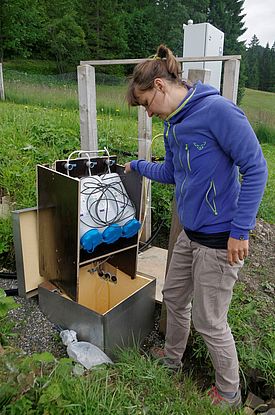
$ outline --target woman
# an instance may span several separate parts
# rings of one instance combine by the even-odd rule
[[[163,290],[163,296],[167,311],[167,329],[164,349],[154,348],[151,354],[172,370],[180,368],[190,330],[191,308],[192,303],[192,318],[195,329],[202,335],[210,353],[215,371],[215,385],[210,392],[213,404],[227,405],[234,408],[241,406],[241,396],[239,384],[239,368],[234,340],[227,322],[227,314],[238,272],[248,254],[249,232],[255,225],[256,214],[263,194],[267,176],[267,167],[258,141],[247,119],[241,110],[230,101],[222,97],[216,89],[199,82],[192,87],[182,81],[178,64],[171,51],[165,45],[160,45],[155,56],[136,66],[129,84],[127,98],[129,105],[141,105],[145,107],[149,117],[156,116],[164,120],[165,161],[161,164],[148,162],[144,160],[134,160],[124,166],[127,173],[133,170],[150,179],[165,183],[175,184],[178,215],[183,228],[176,242]],[[242,175],[241,184],[239,178],[239,171]]]

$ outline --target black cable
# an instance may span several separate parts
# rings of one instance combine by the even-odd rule
[[[99,226],[94,227],[87,223],[81,218],[82,223],[90,228],[98,228],[111,225],[111,224],[118,223],[122,220],[133,218],[133,213],[131,213],[127,216],[124,214],[127,207],[131,207],[134,212],[134,216],[136,215],[136,211],[135,207],[122,186],[121,180],[116,182],[108,183],[101,181],[98,177],[91,176],[91,180],[84,183],[81,193],[82,194],[88,195],[86,202],[86,209],[94,223]],[[115,208],[114,216],[108,220],[109,204],[112,203]],[[105,202],[105,218],[102,218],[101,211],[100,213],[101,202]],[[117,201],[117,194],[121,196]],[[95,196],[99,193],[99,197]]]
[[[142,243],[142,246],[140,247],[138,252],[140,253],[144,251],[153,241],[156,238],[160,231],[164,223],[164,219],[160,224],[157,229],[153,234],[146,242]],[[140,243],[141,245],[141,242]]]
[[[0,272],[0,278],[7,279],[17,279],[17,274],[12,272]]]

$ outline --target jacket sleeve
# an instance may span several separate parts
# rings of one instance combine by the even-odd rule
[[[167,184],[174,184],[174,175],[173,156],[167,140],[168,139],[164,139],[165,149],[165,161],[162,163],[148,162],[144,160],[140,159],[141,160],[135,160],[131,161],[130,165],[132,169],[136,171],[141,175],[155,181]]]
[[[242,178],[236,214],[231,223],[231,231],[230,236],[236,239],[248,239],[249,235],[249,231],[255,227],[256,215],[263,195],[268,173],[267,172],[267,165],[263,155],[261,147],[255,134],[249,122],[241,109],[228,100],[220,97],[209,106],[209,128],[223,150],[234,162],[239,168]]]

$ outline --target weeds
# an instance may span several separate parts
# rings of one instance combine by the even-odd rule
[[[119,363],[110,367],[102,366],[92,371],[86,371],[85,376],[75,376],[73,369],[74,365],[70,359],[62,359],[57,361],[51,356],[36,355],[28,358],[23,358],[17,355],[5,355],[1,362],[1,376],[5,376],[9,380],[6,385],[0,388],[0,399],[3,415],[32,414],[89,414],[136,415],[141,414],[159,415],[187,414],[191,415],[206,414],[219,415],[225,413],[221,409],[212,407],[205,393],[200,392],[189,376],[179,375],[174,377],[164,368],[149,359],[143,357],[135,350],[124,350],[119,357]],[[15,364],[11,364],[11,358]]]
[[[7,344],[7,339],[11,334],[11,330],[13,326],[13,324],[9,321],[8,316],[8,312],[13,309],[14,309],[20,306],[14,301],[15,300],[11,297],[7,297],[5,292],[4,290],[0,288],[0,346],[3,345]]]
[[[190,376],[178,377],[173,380],[166,371],[134,351],[124,351],[120,357],[120,363],[110,368],[103,367],[96,371],[90,372],[81,377],[74,376],[72,362],[68,359],[62,359],[58,362],[50,355],[35,356],[26,358],[6,352],[0,359],[0,405],[3,414],[100,414],[184,414],[189,415],[222,413],[219,409],[210,407],[210,403],[196,387]],[[77,107],[76,86],[73,82],[65,88],[61,83],[46,83],[43,87],[39,87],[39,76],[35,74],[30,84],[26,78],[22,83],[13,83],[12,76],[7,80],[6,91],[9,101],[0,103],[1,119],[0,131],[1,141],[0,188],[10,196],[15,208],[33,207],[36,203],[35,190],[35,166],[39,163],[48,163],[60,158],[64,159],[69,153],[79,147],[79,116]],[[256,371],[266,384],[272,385],[274,381],[274,357],[275,353],[274,322],[270,313],[269,304],[261,298],[253,297],[240,282],[236,288],[229,316],[230,324],[235,337],[244,380],[248,378],[251,370]],[[133,158],[123,155],[123,151],[131,151],[134,155],[138,151],[136,108],[130,112],[122,98],[125,86],[121,85],[114,87],[103,85],[98,88],[98,126],[99,146],[119,149],[118,159],[121,164]],[[275,185],[274,170],[275,147],[267,134],[268,143],[261,144],[270,169],[268,183],[259,214],[266,220],[275,224],[273,190]],[[170,227],[172,188],[154,183],[152,187],[154,219],[159,222],[164,220],[167,231]],[[13,252],[11,220],[0,220],[1,241],[0,246],[0,259],[2,266],[4,259]],[[193,339],[193,358],[211,367],[207,351],[200,337],[196,335]],[[274,94],[264,97],[257,93],[257,99],[267,99],[268,114],[273,114]],[[154,142],[153,155],[164,156],[163,140]],[[6,317],[0,323],[2,335],[5,339],[10,331]],[[153,136],[162,131],[162,125],[157,120],[153,125]],[[256,114],[253,98],[250,112]],[[20,106],[14,102],[23,102]]]

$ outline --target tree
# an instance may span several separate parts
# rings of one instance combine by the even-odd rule
[[[134,0],[130,2],[126,0],[123,5],[124,15],[124,23],[126,32],[127,40],[128,57],[130,58],[147,57],[153,54],[160,39],[160,32],[158,29],[158,24],[156,23],[157,7],[156,3],[154,2]]]
[[[244,0],[210,0],[209,10],[208,17],[208,21],[219,29],[224,32],[225,36],[224,43],[224,54],[233,54],[243,50],[243,46],[244,42],[240,42],[238,39],[246,30],[242,21],[245,16],[242,12],[243,12],[243,6]]]
[[[244,0],[210,0],[210,3],[208,17],[208,21],[225,33],[224,42],[224,55],[230,55],[239,54],[245,58],[245,49],[244,42],[237,39],[247,30],[244,27],[244,22],[242,21],[245,16],[243,13],[243,8]],[[241,62],[238,97],[238,102],[239,102],[244,92],[244,86],[246,78],[246,65],[245,59]]]
[[[82,29],[76,22],[73,16],[67,14],[62,17],[51,20],[47,27],[49,35],[48,39],[49,45],[49,53],[55,58],[59,72],[61,73],[65,71],[66,67],[71,64],[77,65],[79,61],[87,52],[87,48],[84,31]]]
[[[261,60],[261,67],[259,84],[259,88],[260,90],[271,91],[274,86],[275,85],[271,83],[272,81],[272,70],[273,72],[272,63],[272,51],[269,47],[269,43],[268,42],[266,46],[263,50],[263,52]]]
[[[90,58],[97,59],[108,59],[121,57],[127,50],[127,37],[124,22],[124,13],[119,0],[96,0],[92,2],[89,0],[79,0],[79,23],[85,32],[88,46],[90,51]]]
[[[44,20],[43,9],[40,4],[39,0],[1,0],[0,5],[0,59],[3,63],[4,56],[8,58],[15,56],[23,57],[25,58],[30,56],[37,43],[41,42],[45,34],[41,29]]]
[[[260,80],[260,57],[262,53],[261,52],[262,47],[259,44],[259,40],[255,34],[254,34],[248,47],[246,56],[247,60],[247,78],[246,87],[254,89],[258,89]]]

